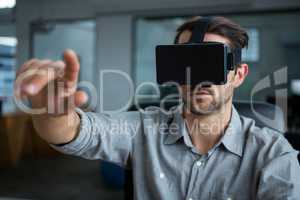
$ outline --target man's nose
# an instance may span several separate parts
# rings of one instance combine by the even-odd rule
[[[206,83],[207,84],[202,84],[201,87],[204,88],[209,88],[213,85],[212,84]]]
[[[211,83],[200,83],[199,85],[195,86],[191,86],[191,90],[193,90],[197,88],[198,89],[204,88],[208,88],[212,87],[213,84]]]

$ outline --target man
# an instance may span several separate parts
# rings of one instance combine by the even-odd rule
[[[267,128],[258,128],[253,120],[240,116],[233,106],[232,101],[234,89],[242,84],[248,73],[248,65],[244,63],[238,65],[234,71],[228,72],[228,82],[224,85],[212,85],[204,87],[200,87],[193,91],[189,85],[181,85],[184,105],[173,109],[168,113],[164,112],[158,108],[152,107],[143,112],[128,112],[112,116],[96,113],[86,113],[77,108],[88,99],[84,93],[76,90],[79,67],[78,59],[73,51],[67,50],[64,54],[64,61],[56,61],[32,59],[27,62],[21,67],[18,77],[30,70],[36,70],[40,73],[32,73],[24,79],[16,80],[16,94],[20,96],[28,96],[34,108],[44,107],[48,104],[47,85],[53,82],[61,82],[65,83],[64,92],[57,91],[53,97],[54,111],[58,111],[61,105],[67,105],[70,98],[75,99],[75,105],[66,106],[63,113],[33,115],[34,126],[39,135],[56,149],[64,153],[80,156],[89,159],[100,159],[133,169],[134,199],[169,199],[176,200],[187,199],[191,200],[195,199],[251,199],[300,199],[297,194],[300,189],[300,168],[297,159],[297,153],[284,138],[282,134]],[[214,17],[210,23],[204,38],[205,43],[210,41],[224,43],[233,49],[246,47],[248,43],[248,37],[245,31],[238,25],[228,19],[221,17]],[[191,36],[193,28],[193,21],[201,19],[197,17],[188,21],[178,29],[178,43],[186,43]],[[51,69],[55,72],[47,76],[44,72]]]

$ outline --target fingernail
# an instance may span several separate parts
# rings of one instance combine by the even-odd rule
[[[25,88],[26,92],[31,93],[29,94],[34,94],[36,91],[36,87],[34,85],[30,84],[31,85],[27,85]]]
[[[87,94],[85,93],[83,96],[83,100],[84,104],[88,103],[88,101],[89,99]]]

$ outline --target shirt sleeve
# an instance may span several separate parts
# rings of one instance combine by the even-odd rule
[[[300,198],[299,194],[300,188],[300,168],[297,156],[299,152],[294,150],[293,151],[285,153],[275,158],[268,162],[262,170],[258,187],[258,198],[256,199],[263,200],[299,200]]]
[[[99,159],[114,163],[123,167],[127,167],[127,162],[132,150],[133,140],[135,136],[139,131],[140,127],[140,122],[138,112],[127,112],[113,116],[109,115],[89,112],[86,113],[79,109],[75,109],[79,115],[81,120],[80,125],[79,132],[76,138],[69,143],[62,145],[50,145],[55,149],[65,154],[76,155],[88,159]]]

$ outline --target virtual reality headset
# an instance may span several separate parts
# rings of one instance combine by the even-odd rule
[[[241,50],[240,48],[233,50],[226,44],[218,42],[203,42],[204,36],[207,31],[208,26],[212,19],[209,17],[204,17],[194,22],[194,28],[192,31],[192,35],[188,43],[178,44],[178,38],[175,39],[175,45],[160,45],[156,47],[156,65],[157,81],[159,84],[174,83],[181,85],[188,85],[195,86],[199,84],[219,85],[226,84],[227,80],[227,75],[229,71],[234,70],[237,65],[241,63]]]

